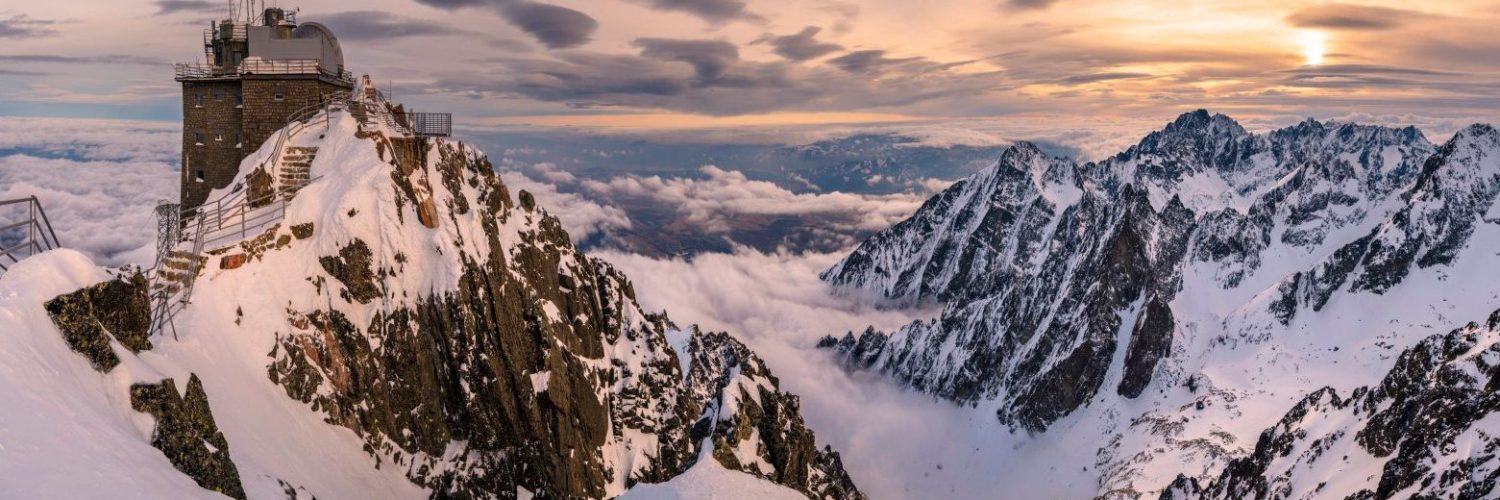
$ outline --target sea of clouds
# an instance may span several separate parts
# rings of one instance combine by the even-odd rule
[[[0,118],[0,200],[37,196],[62,245],[85,252],[102,265],[117,266],[131,264],[149,266],[155,256],[156,204],[178,198],[179,126],[170,123],[137,121],[23,118]],[[15,205],[0,210],[0,226],[25,218],[24,206]]]

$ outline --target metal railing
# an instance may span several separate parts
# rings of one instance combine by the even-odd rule
[[[242,24],[235,24],[228,30],[223,30],[216,24],[211,28],[203,30],[204,45],[212,45],[214,41],[221,38],[233,41],[248,41],[248,25]]]
[[[414,112],[407,112],[407,116],[413,133],[419,136],[432,136],[449,137],[452,132],[452,119],[450,113]]]
[[[353,74],[346,70],[334,70],[323,67],[318,59],[270,60],[255,58],[244,59],[237,67],[226,67],[203,63],[174,63],[174,77],[179,80],[236,77],[246,75],[316,75],[326,77],[347,84],[353,85]]]
[[[26,215],[24,219],[6,223],[5,219],[0,218],[0,259],[7,259],[14,265],[24,258],[61,246],[40,202],[34,195],[26,198],[7,200],[0,200],[0,207],[15,207],[24,203]],[[9,270],[2,260],[0,260],[0,271]]]
[[[198,230],[189,232],[185,231],[179,243],[184,242],[189,238],[202,236],[205,246],[214,245],[238,236],[242,239],[250,237],[250,232],[267,226],[284,216],[286,204],[290,201],[290,196],[281,196],[282,192],[273,189],[268,193],[250,197],[249,190],[242,182],[230,192],[218,198],[181,212],[180,219]],[[350,103],[348,93],[338,93],[326,101],[305,107],[292,113],[287,125],[279,131],[269,157],[260,166],[273,176],[279,173],[289,139],[316,122],[312,119],[321,113],[326,114],[338,109],[346,109]],[[315,176],[297,183],[295,187],[299,189],[322,176]]]
[[[200,63],[176,63],[174,66],[174,78],[179,80],[188,79],[221,78],[238,76],[238,73],[225,73],[220,67],[212,65]]]

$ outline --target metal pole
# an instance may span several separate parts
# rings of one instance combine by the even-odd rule
[[[28,240],[33,248],[32,255],[34,255],[41,252],[41,248],[37,240],[37,220],[36,209],[37,203],[34,196],[32,202],[28,204],[29,218],[30,222],[27,227],[28,235]]]

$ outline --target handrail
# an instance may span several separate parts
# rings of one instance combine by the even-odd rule
[[[26,203],[27,218],[0,227],[0,235],[15,230],[25,228],[25,238],[9,248],[0,247],[0,257],[9,258],[12,264],[20,263],[23,250],[26,258],[61,246],[54,229],[46,215],[37,196],[7,200],[0,200],[0,207]],[[8,266],[0,263],[0,271],[8,270]]]
[[[328,100],[300,108],[289,115],[287,126],[283,127],[277,135],[277,141],[271,151],[273,155],[260,165],[269,166],[273,169],[279,165],[281,152],[288,137],[305,128],[307,121],[326,108],[330,111],[336,105],[347,107],[350,103],[350,97],[348,92],[339,92],[332,95]],[[200,208],[212,204],[220,206],[237,202],[236,197],[243,196],[245,191],[242,187],[223,195],[218,199],[207,201],[195,207],[182,210],[183,221],[191,217],[190,212],[198,212]]]
[[[207,63],[174,63],[174,78],[180,80],[224,78],[235,78],[245,75],[314,75],[330,78],[338,82],[352,85],[354,81],[352,73],[346,70],[323,67],[321,61],[314,59],[271,60],[251,58],[246,59],[236,66],[223,66]]]

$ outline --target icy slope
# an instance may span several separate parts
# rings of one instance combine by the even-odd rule
[[[148,367],[138,365],[106,375],[93,370],[88,359],[71,351],[41,304],[54,297],[108,278],[105,272],[80,253],[70,250],[56,250],[27,259],[0,278],[0,322],[5,348],[0,350],[0,391],[7,401],[0,408],[0,476],[0,495],[9,498],[102,498],[120,491],[138,491],[141,498],[223,498],[200,487],[176,469],[150,442],[150,418],[132,411],[126,392],[134,378],[161,377]]]

